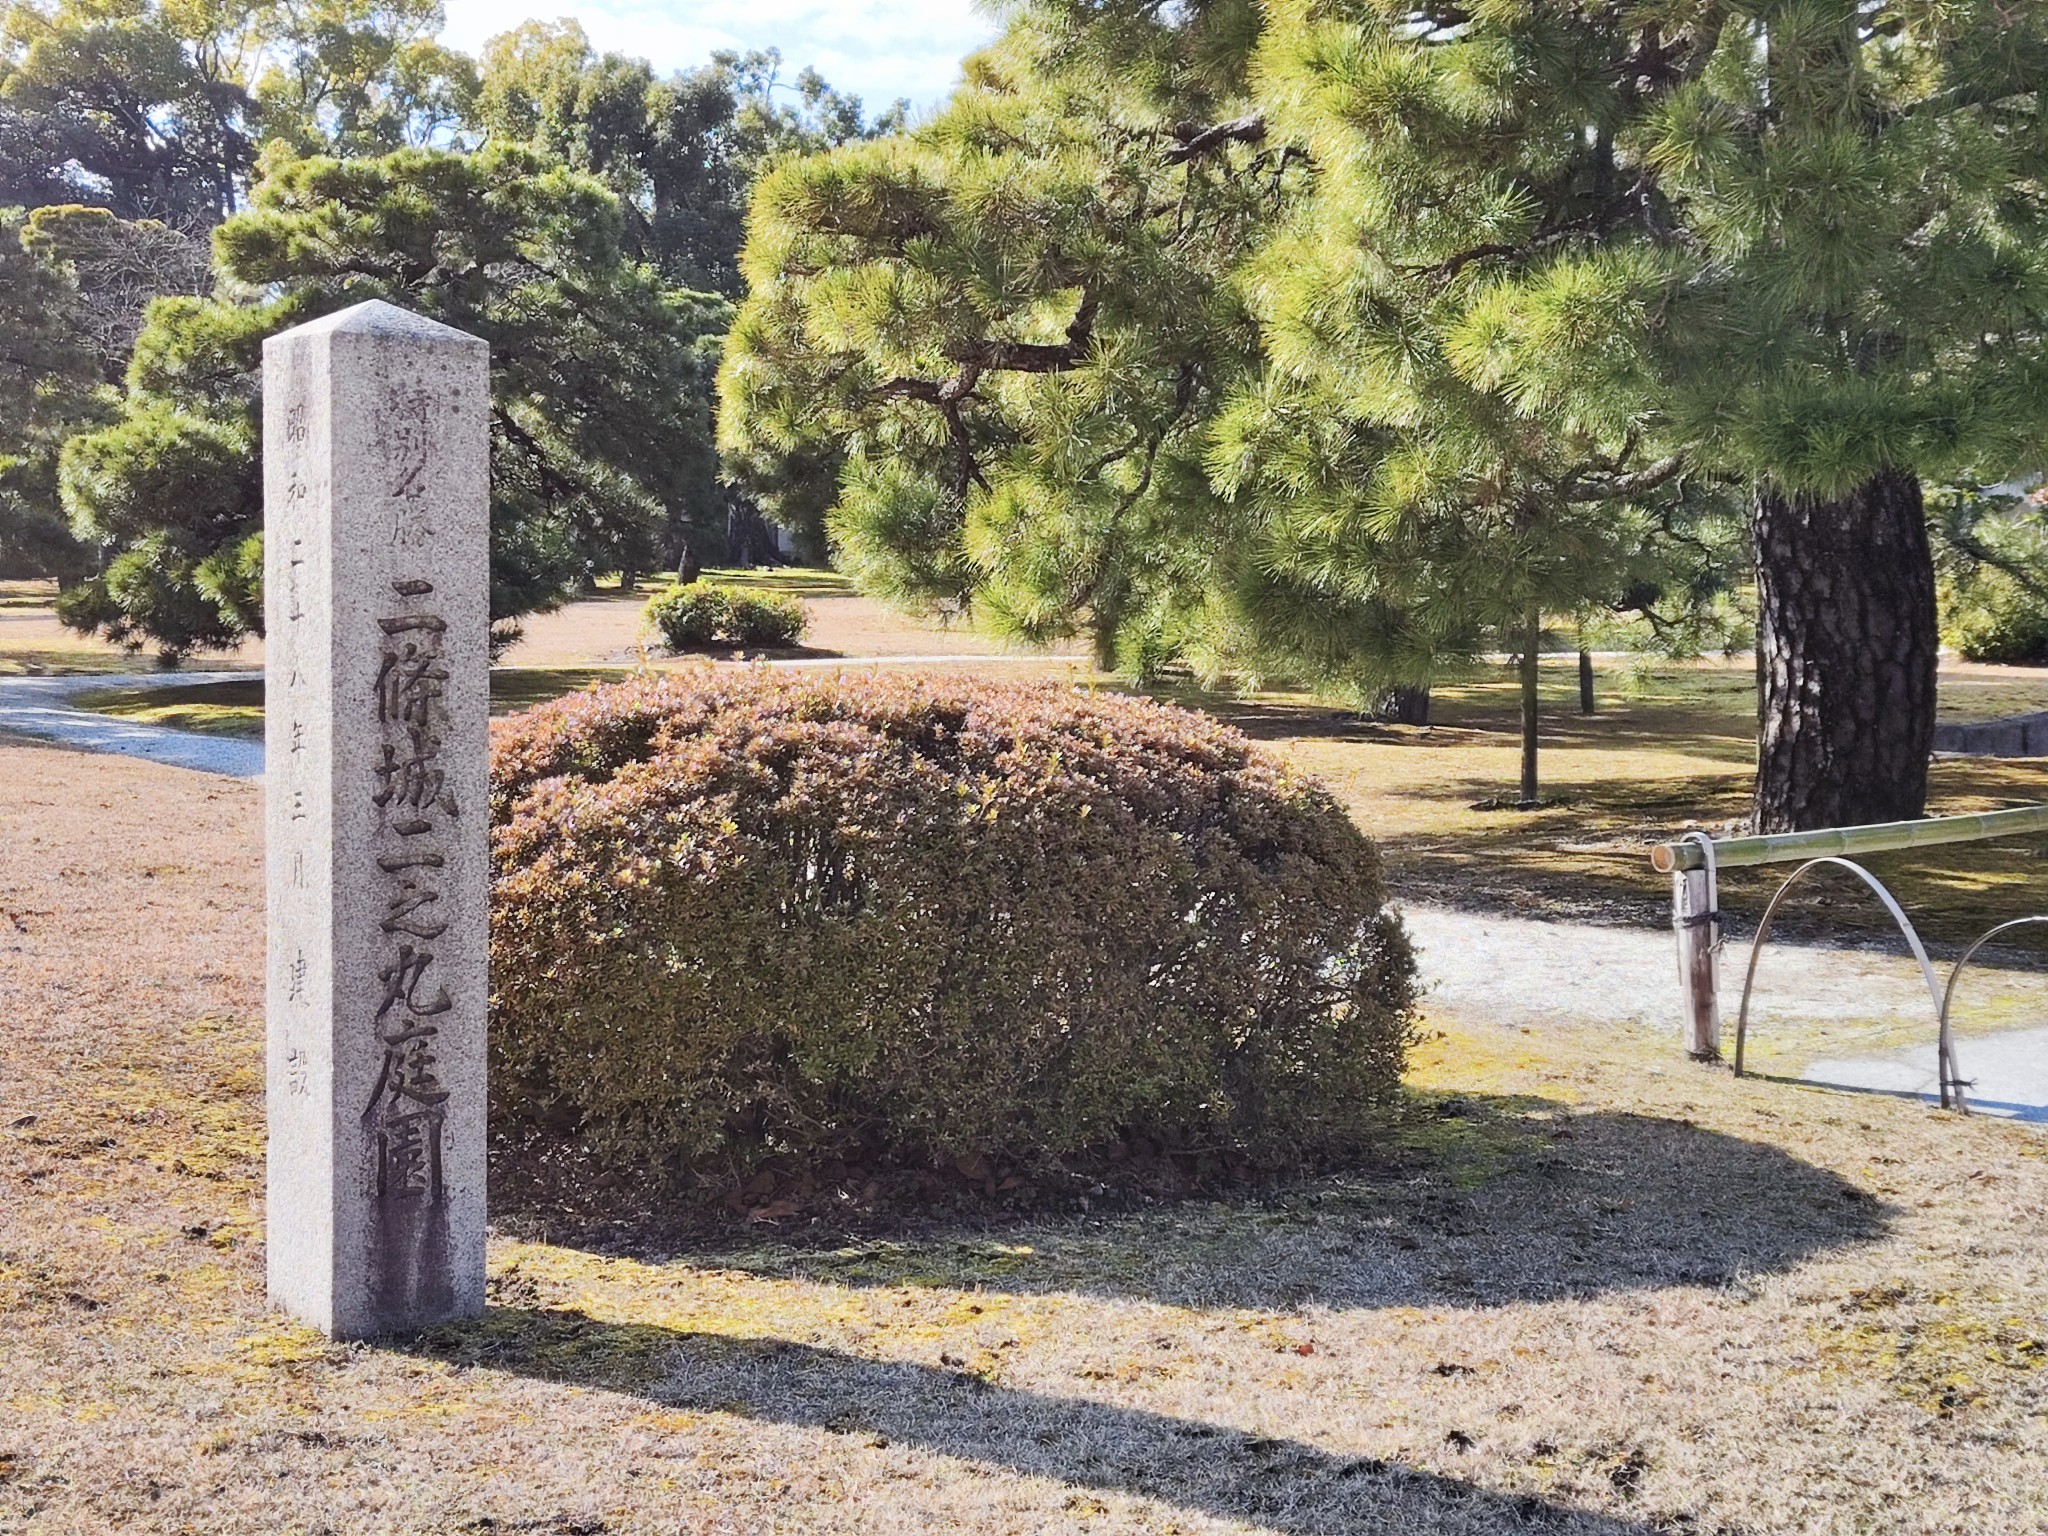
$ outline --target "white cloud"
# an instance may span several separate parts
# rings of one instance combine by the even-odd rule
[[[446,0],[448,43],[474,53],[486,39],[528,20],[574,16],[597,48],[649,59],[662,72],[702,64],[715,49],[779,47],[791,74],[812,64],[835,87],[860,94],[872,109],[904,96],[920,109],[937,103],[957,81],[960,59],[991,39],[994,25],[967,0],[703,0],[695,5],[666,0]]]

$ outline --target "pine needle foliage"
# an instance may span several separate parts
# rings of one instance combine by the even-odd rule
[[[1259,325],[1266,367],[1220,418],[1208,459],[1214,482],[1240,512],[1225,590],[1253,646],[1327,682],[1414,683],[1490,639],[1521,646],[1541,615],[1633,607],[1668,625],[1714,594],[1739,530],[1712,485],[1687,480],[1657,388],[1656,328],[1694,263],[1657,223],[1654,193],[1635,187],[1614,135],[1635,108],[1639,7],[1500,4],[1468,8],[1275,0],[1253,64],[1253,89],[1274,131],[1314,164],[1314,194],[1297,202],[1240,278]]]
[[[967,82],[940,114],[912,133],[784,163],[757,190],[743,263],[752,290],[729,339],[721,379],[721,443],[743,481],[785,525],[826,528],[841,564],[872,590],[907,604],[957,610],[971,603],[996,630],[1041,643],[1085,630],[1106,660],[1142,669],[1199,621],[1212,523],[1224,510],[1207,483],[1205,427],[1255,353],[1256,332],[1231,275],[1302,171],[1298,157],[1265,145],[1263,124],[1244,114],[1243,67],[1258,18],[1246,0],[1178,6],[1017,7],[1002,41],[968,63]]]
[[[1700,9],[1671,80],[1629,135],[1630,154],[1663,190],[1694,252],[1695,274],[1665,323],[1673,430],[1697,460],[1790,490],[1840,497],[1886,469],[1938,479],[1994,479],[2039,462],[2043,447],[2044,321],[2048,321],[2048,130],[2040,98],[2048,77],[2048,13],[2038,4],[1881,5],[1864,0],[1775,0]]]

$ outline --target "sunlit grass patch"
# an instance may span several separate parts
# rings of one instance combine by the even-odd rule
[[[151,657],[81,646],[77,648],[0,646],[0,676],[120,675],[155,671],[157,666]]]
[[[261,677],[179,685],[111,687],[87,690],[73,696],[71,702],[79,708],[157,726],[230,737],[261,738],[264,719],[264,683]],[[494,668],[489,682],[492,714],[510,713],[588,686],[631,676],[631,668],[567,667],[563,668]]]
[[[181,685],[108,687],[74,693],[70,701],[74,707],[154,726],[226,737],[261,737],[263,729],[264,682],[260,677]]]

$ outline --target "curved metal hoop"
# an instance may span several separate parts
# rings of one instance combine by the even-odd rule
[[[1953,999],[1963,971],[1982,948],[1997,936],[2010,930],[2031,925],[2048,925],[2048,915],[2035,915],[2001,922],[1988,930],[1973,942],[1957,961],[1952,970],[1941,1001],[1941,1025],[1944,1040],[1950,1038],[1950,1018]],[[1957,1099],[1960,1104],[1963,1084],[1957,1083]]]
[[[1825,856],[1805,862],[1784,882],[1768,903],[1752,945],[1737,1023],[1734,1069],[1736,1076],[1742,1076],[1748,1014],[1757,964],[1776,912],[1785,897],[1809,872],[1823,865],[1839,866],[1858,876],[1875,894],[1898,925],[1920,967],[1936,1017],[1938,1029],[1938,1072],[1941,1106],[1967,1112],[1962,1097],[1962,1084],[1956,1073],[1952,1040],[1949,1032],[1946,1003],[1931,962],[1916,930],[1887,888],[1865,868],[1851,860],[1837,856]]]

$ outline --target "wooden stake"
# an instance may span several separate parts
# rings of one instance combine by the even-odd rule
[[[1720,1059],[1720,1025],[1718,997],[1720,923],[1713,875],[1708,869],[1678,871],[1673,876],[1673,923],[1677,941],[1678,964],[1685,1019],[1685,1048],[1694,1059],[1711,1061]]]

